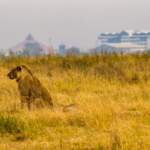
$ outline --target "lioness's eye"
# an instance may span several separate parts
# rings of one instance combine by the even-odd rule
[[[21,67],[19,66],[17,66],[17,71],[21,71]]]

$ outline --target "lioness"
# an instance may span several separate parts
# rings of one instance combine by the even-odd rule
[[[29,68],[24,65],[21,65],[14,68],[8,73],[8,77],[11,79],[16,79],[16,80],[18,84],[18,88],[20,93],[21,99],[21,106],[23,107],[25,103],[27,104],[29,111],[31,108],[31,104],[36,98],[39,99],[39,98],[43,100],[44,103],[50,105],[48,106],[53,106],[53,104],[52,99],[47,90],[45,87],[43,87],[39,80],[34,76]]]

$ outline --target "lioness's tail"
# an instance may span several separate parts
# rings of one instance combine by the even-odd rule
[[[60,104],[58,104],[58,103],[54,105],[56,109],[56,110],[60,110],[64,112],[74,112],[78,110],[78,105],[74,103],[68,105]]]
[[[71,104],[63,106],[62,111],[65,112],[71,112],[74,111],[72,112],[77,111],[78,107],[78,105],[74,103]]]

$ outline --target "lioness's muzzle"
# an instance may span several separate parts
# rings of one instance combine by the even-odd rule
[[[7,74],[7,75],[10,79],[14,79],[13,75],[10,73]]]

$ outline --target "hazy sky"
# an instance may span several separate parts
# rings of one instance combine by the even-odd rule
[[[75,45],[82,48],[90,48],[96,45],[96,39],[97,35],[101,32],[110,31],[119,31],[123,29],[134,29],[138,30],[141,29],[150,30],[150,21],[149,17],[150,7],[150,0],[0,0],[0,48],[8,48],[14,45],[23,40],[28,33],[32,33],[37,40],[47,43],[51,40],[53,45],[55,46],[62,42],[67,44],[68,46]]]

